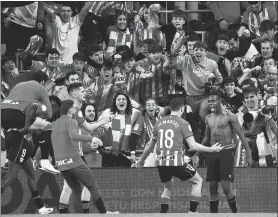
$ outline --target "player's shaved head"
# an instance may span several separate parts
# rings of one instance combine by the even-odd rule
[[[170,101],[170,110],[173,111],[178,111],[183,107],[185,106],[184,101],[184,99],[179,97],[175,98]]]
[[[83,84],[81,83],[73,83],[69,85],[67,89],[69,95],[70,94],[74,92],[74,91],[79,89],[79,88],[83,87]]]

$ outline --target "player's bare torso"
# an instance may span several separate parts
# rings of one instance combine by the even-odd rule
[[[220,143],[223,146],[227,146],[232,144],[233,130],[232,126],[230,123],[230,117],[229,113],[225,112],[221,112],[223,113],[217,114],[213,113],[209,115],[207,120],[208,122],[208,126],[210,129],[211,134],[210,135],[210,144]]]

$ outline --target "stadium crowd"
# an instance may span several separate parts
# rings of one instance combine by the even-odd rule
[[[1,41],[1,97],[2,103],[17,84],[28,80],[37,73],[42,72],[47,75],[46,87],[52,107],[52,118],[44,120],[50,124],[60,117],[60,108],[65,100],[73,100],[75,106],[80,108],[78,115],[89,124],[97,122],[100,126],[92,133],[89,127],[83,127],[80,133],[84,135],[92,135],[100,140],[105,151],[101,152],[90,142],[82,142],[81,149],[89,167],[131,167],[137,157],[141,155],[151,136],[154,123],[160,118],[169,114],[169,100],[178,97],[183,98],[187,108],[182,117],[190,123],[196,141],[201,143],[204,136],[206,115],[210,113],[210,108],[207,100],[209,91],[216,90],[222,95],[222,106],[237,115],[252,152],[254,167],[272,167],[277,165],[277,63],[278,59],[277,22],[277,10],[273,2],[195,2],[187,3],[186,7],[208,9],[213,12],[204,14],[185,13],[178,3],[172,6],[171,16],[167,16],[160,10],[165,9],[165,2],[140,4],[139,2],[2,2],[1,25],[2,34]],[[52,128],[45,128],[28,135],[28,140],[34,144],[34,167],[57,174],[51,138]],[[235,153],[235,166],[246,166],[245,150],[236,136],[233,143],[238,143]],[[205,167],[206,163],[206,155],[201,153],[197,156],[188,152],[195,166]],[[155,166],[155,153],[151,153],[144,166]],[[1,129],[2,156],[6,151],[5,140],[5,130]],[[116,116],[107,122],[98,121],[106,117],[111,112]],[[7,162],[2,167],[7,168]]]

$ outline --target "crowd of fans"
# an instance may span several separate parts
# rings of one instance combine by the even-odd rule
[[[98,128],[94,133],[103,143],[104,148],[119,144],[122,155],[102,155],[88,143],[82,144],[86,161],[90,167],[105,167],[118,166],[131,167],[134,159],[141,154],[152,134],[152,127],[159,118],[169,114],[169,101],[176,97],[182,97],[187,107],[183,117],[191,124],[196,142],[201,142],[205,131],[205,117],[210,111],[207,100],[209,91],[217,89],[222,96],[222,105],[237,116],[251,148],[253,160],[258,167],[275,166],[277,158],[277,75],[278,48],[277,33],[277,12],[273,2],[249,2],[244,5],[239,2],[217,2],[195,3],[212,11],[212,19],[203,15],[197,19],[190,20],[185,12],[178,8],[173,8],[169,24],[162,23],[161,4],[140,5],[137,1],[133,10],[127,2],[31,2],[27,3],[16,2],[2,4],[1,78],[1,99],[4,100],[14,86],[25,79],[27,74],[41,71],[47,74],[48,80],[45,84],[54,111],[50,123],[59,117],[59,110],[62,101],[69,99],[82,104],[82,114],[88,123],[94,122],[109,112],[120,111],[123,101],[128,104],[123,112],[125,121],[118,127],[113,121]],[[51,157],[54,166],[54,155],[51,142],[46,140],[50,131],[44,130],[32,134],[31,139],[36,148],[34,155],[37,159],[41,159],[41,166],[49,166]],[[236,151],[235,166],[246,166],[244,148],[239,143]],[[193,156],[194,164],[200,159],[199,166],[205,166],[206,155]],[[77,92],[73,90],[73,83],[81,83]],[[2,152],[6,149],[4,145],[4,135],[2,132]],[[155,166],[149,160],[144,166]],[[120,140],[115,134],[120,131]],[[238,142],[236,137],[233,142]]]

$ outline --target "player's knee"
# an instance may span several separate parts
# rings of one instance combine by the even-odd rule
[[[172,178],[170,181],[164,183],[164,189],[166,189],[170,191],[173,189],[174,181]]]
[[[62,191],[62,194],[71,195],[72,194],[72,190],[69,186],[69,185],[64,183]]]
[[[229,195],[231,192],[231,191],[230,187],[223,186],[225,187],[222,186],[223,191],[225,195]]]
[[[224,193],[225,195],[229,195],[231,192],[230,182],[226,181],[221,181],[221,185]]]
[[[195,176],[190,179],[190,182],[195,185],[202,185],[203,181],[203,180],[199,174],[197,173],[196,172]]]

